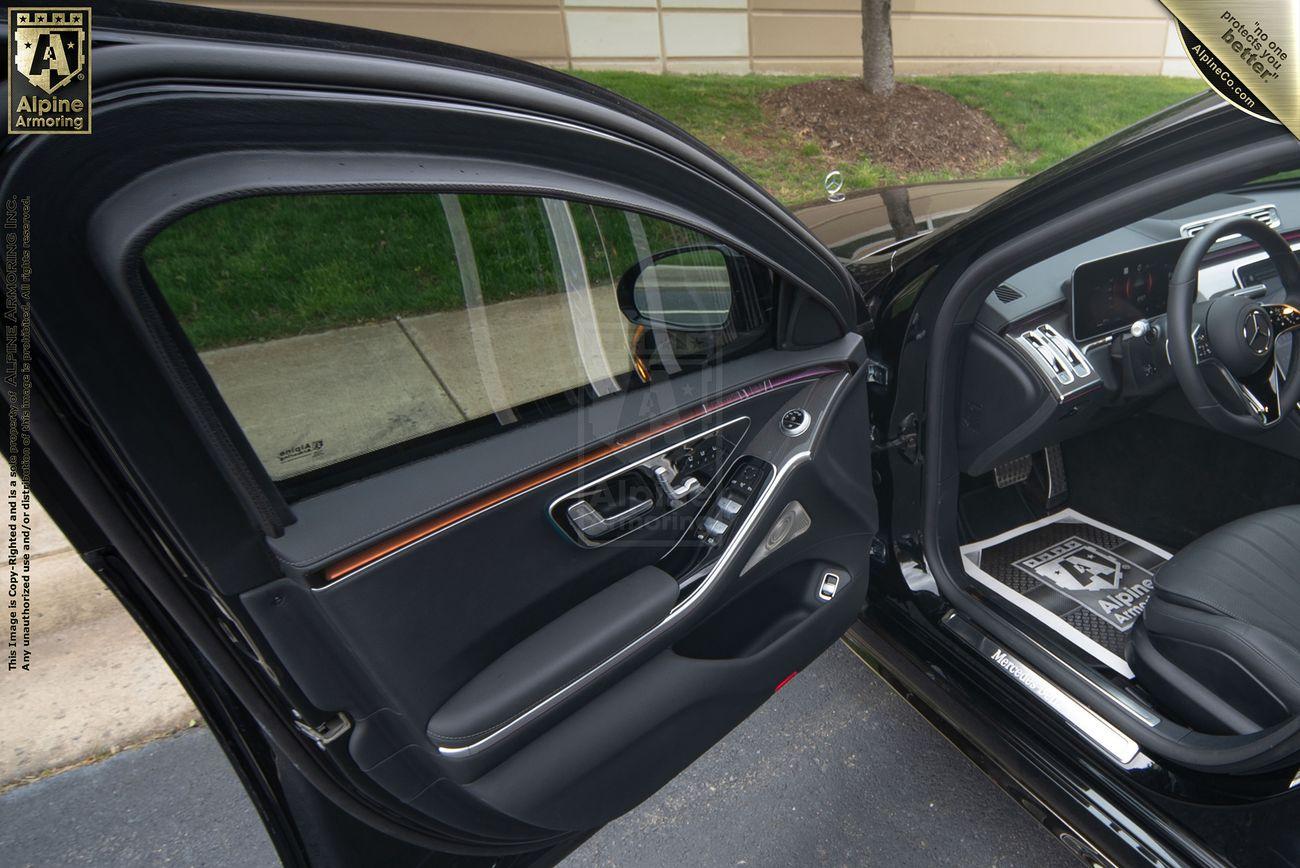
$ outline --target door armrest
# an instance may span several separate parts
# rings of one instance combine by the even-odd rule
[[[650,565],[628,575],[569,610],[516,645],[468,681],[433,714],[426,729],[429,736],[438,746],[456,746],[479,740],[593,668],[661,621],[677,602],[679,584],[665,572]]]

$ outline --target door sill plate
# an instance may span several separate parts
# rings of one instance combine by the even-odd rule
[[[1073,728],[1125,768],[1149,767],[1150,761],[1141,752],[1137,743],[1069,694],[1045,676],[992,640],[955,612],[950,612],[943,617],[943,624],[966,643],[1063,718]]]

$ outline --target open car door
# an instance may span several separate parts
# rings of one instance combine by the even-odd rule
[[[864,355],[851,276],[792,216],[710,151],[661,119],[609,93],[549,70],[460,48],[377,33],[173,5],[96,3],[93,134],[9,137],[4,156],[3,197],[24,226],[30,275],[32,487],[85,558],[134,613],[183,679],[256,800],[286,863],[396,864],[442,853],[506,865],[553,858],[659,789],[839,637],[864,605],[877,512],[872,487]]]

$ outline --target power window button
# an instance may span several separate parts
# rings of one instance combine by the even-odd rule
[[[719,537],[726,533],[729,528],[727,524],[714,517],[710,516],[704,519],[703,524],[703,528],[712,536]]]
[[[742,503],[737,500],[727,496],[723,496],[718,501],[716,505],[718,512],[728,518],[734,517],[741,509]]]

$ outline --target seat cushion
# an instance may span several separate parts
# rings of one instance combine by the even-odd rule
[[[1300,506],[1289,506],[1252,515],[1221,527],[1181,550],[1154,575],[1155,591],[1129,644],[1129,661],[1141,685],[1169,712],[1195,728],[1213,732],[1253,732],[1300,712]]]

